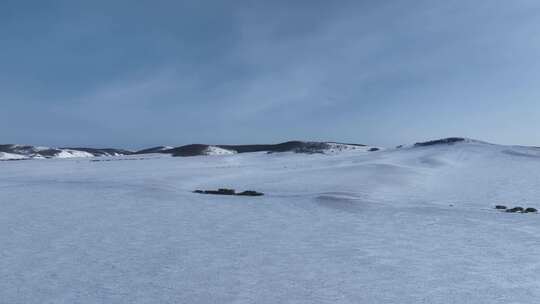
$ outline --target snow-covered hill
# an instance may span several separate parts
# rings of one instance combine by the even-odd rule
[[[6,144],[8,145],[0,145],[0,160],[9,160],[32,159],[55,158],[80,158],[85,157],[108,156],[120,156],[133,154],[130,151],[117,149],[105,149],[83,148],[54,148],[25,145]]]
[[[27,145],[0,145],[0,152],[7,155],[0,156],[0,160],[9,160],[55,158],[107,157],[112,156],[141,155],[148,154],[168,154],[174,156],[197,156],[228,155],[240,153],[259,152],[267,152],[271,153],[276,152],[317,153],[335,154],[346,151],[371,152],[380,150],[380,148],[370,147],[364,145],[352,144],[346,144],[330,142],[313,142],[291,141],[278,144],[258,145],[217,145],[193,144],[176,147],[164,146],[159,146],[141,150],[134,152],[122,149],[71,148],[59,148],[39,147]]]
[[[208,146],[204,152],[202,153],[205,155],[230,155],[238,153],[234,150],[230,150],[226,149],[216,146]]]
[[[537,303],[540,294],[540,214],[502,213],[494,205],[540,207],[540,148],[496,145],[470,140],[432,142],[367,153],[254,153],[176,158],[158,154],[116,157],[117,161],[99,162],[64,159],[40,162],[0,162],[0,302],[13,303],[320,303]],[[221,187],[265,192],[263,197],[214,196],[191,193],[196,189],[216,189]]]
[[[26,159],[29,158],[25,156],[20,154],[8,153],[4,152],[0,152],[0,160],[19,160]]]
[[[365,152],[370,152],[379,151],[380,148],[357,144],[349,144],[330,142],[291,141],[277,144],[234,145],[214,145],[194,144],[182,146],[173,149],[161,150],[160,153],[170,154],[174,156],[190,156],[211,155],[217,154],[211,151],[222,151],[218,154],[231,154],[242,153],[265,152],[269,153],[290,152],[309,154],[319,153],[322,154],[331,154],[348,151]]]
[[[170,146],[158,146],[156,147],[149,148],[141,150],[140,150],[134,153],[135,154],[146,154],[159,153],[163,153],[163,152],[174,148]]]

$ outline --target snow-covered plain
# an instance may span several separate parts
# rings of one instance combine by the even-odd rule
[[[142,159],[97,162],[86,158],[0,162],[0,303],[461,303],[538,303],[540,299],[540,216],[536,214],[511,214],[493,210],[495,204],[540,208],[540,149],[492,145],[471,141],[464,143],[369,152],[348,151],[333,154],[257,153],[179,158],[149,154]],[[234,197],[193,194],[191,190],[221,187],[266,192],[264,197]]]

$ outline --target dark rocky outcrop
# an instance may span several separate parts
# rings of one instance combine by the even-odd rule
[[[498,205],[494,208],[510,213],[535,213],[539,211],[535,208],[530,207],[526,208],[521,207],[519,206],[509,209],[506,208],[506,206]]]
[[[264,194],[260,192],[249,190],[248,191],[244,191],[236,194],[236,195],[241,196],[263,196]]]
[[[524,208],[522,207],[513,207],[515,208],[507,209],[506,208],[506,212],[512,213],[523,212],[524,210]]]
[[[205,194],[224,195],[234,195],[236,194],[234,189],[231,189],[221,188],[217,190],[195,190],[194,193]]]
[[[213,191],[216,193],[210,193],[213,194],[230,195],[235,195],[235,190],[233,189],[221,188],[216,191]]]

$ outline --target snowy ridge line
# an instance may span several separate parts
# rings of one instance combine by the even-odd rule
[[[8,144],[6,145],[0,145],[0,160],[34,159],[61,158],[83,158],[103,156],[119,156],[132,154],[132,151],[117,149],[106,149],[84,148],[53,148],[37,146]]]
[[[184,156],[218,155],[242,153],[261,152],[273,153],[286,152],[291,152],[309,154],[319,153],[324,154],[332,154],[346,151],[369,152],[373,152],[381,150],[381,148],[374,147],[358,144],[347,144],[332,142],[293,141],[276,144],[233,145],[216,145],[196,144],[186,145],[171,149],[158,151],[161,153],[171,154],[173,156]]]
[[[363,153],[371,153],[381,151],[389,151],[403,149],[430,148],[467,144],[471,145],[484,145],[505,147],[509,149],[506,153],[518,156],[537,157],[535,147],[513,146],[502,146],[468,138],[456,137],[451,137],[405,145],[401,145],[393,149],[386,149],[378,147],[359,144],[332,142],[296,141],[290,141],[277,144],[233,145],[219,145],[193,144],[176,147],[166,146],[158,146],[133,152],[125,149],[106,149],[77,147],[55,148],[25,145],[0,145],[0,160],[46,159],[53,158],[80,158],[120,156],[150,154],[164,154],[183,157],[190,156],[223,156],[241,153],[261,152],[272,153],[289,152],[307,154],[327,154],[332,155],[346,152]],[[512,148],[524,148],[518,152],[513,151]]]
[[[128,150],[120,149],[102,149],[78,147],[52,148],[39,146],[23,145],[0,145],[0,152],[8,153],[2,156],[2,159],[22,159],[67,158],[75,158],[109,156],[118,156],[148,154],[168,154],[174,156],[202,156],[231,155],[239,153],[260,152],[274,153],[281,152],[290,152],[310,154],[318,153],[325,154],[334,154],[347,151],[366,152],[373,152],[381,150],[381,148],[358,144],[331,142],[295,141],[290,141],[277,144],[235,145],[219,145],[193,144],[176,147],[166,146],[159,146],[145,149],[133,152]]]

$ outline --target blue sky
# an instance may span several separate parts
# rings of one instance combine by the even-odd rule
[[[36,144],[54,146],[107,146],[137,148],[163,144],[176,145],[191,143],[268,143],[293,139],[342,141],[388,146],[447,136],[465,136],[499,143],[540,145],[540,2],[535,0],[415,1],[203,1],[24,1],[2,0],[0,4],[0,142]]]

